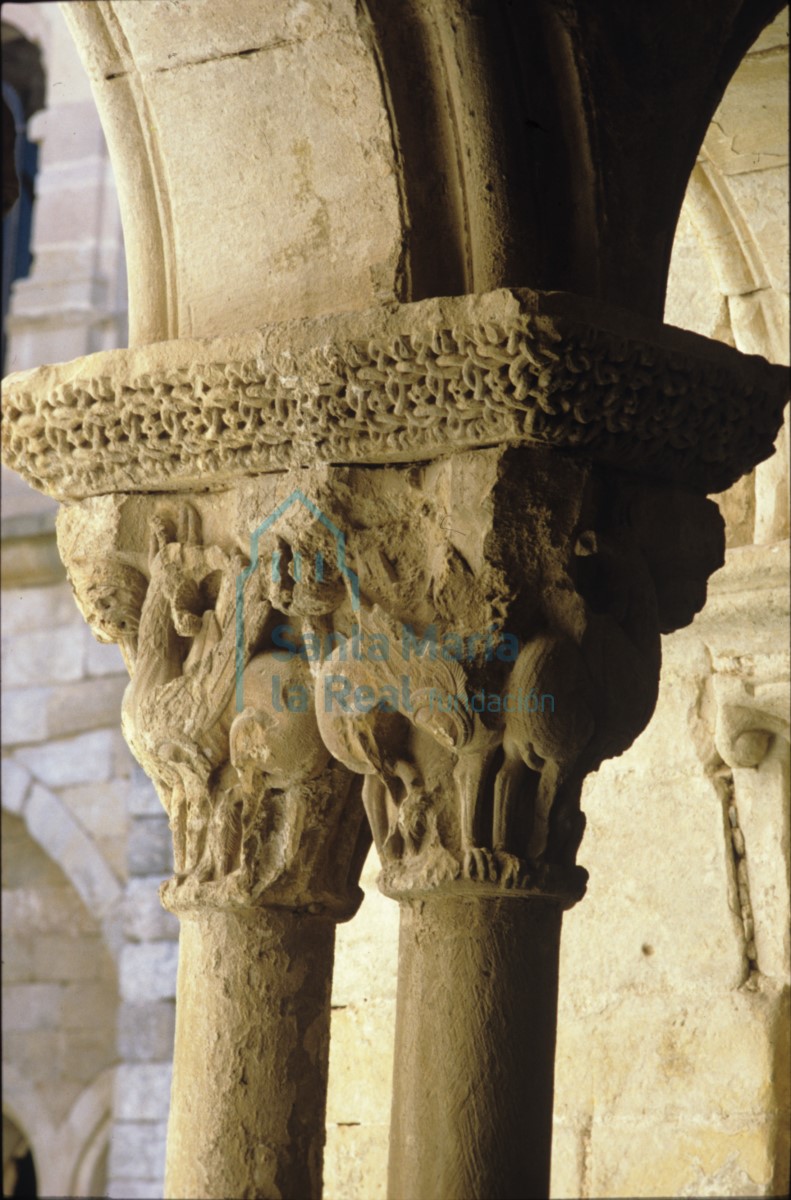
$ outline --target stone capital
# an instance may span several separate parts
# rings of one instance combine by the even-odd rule
[[[688,622],[704,602],[707,575],[722,562],[722,522],[712,502],[671,485],[651,485],[540,447],[467,451],[435,463],[377,468],[320,466],[250,479],[214,495],[129,495],[90,498],[61,510],[58,541],[81,609],[99,638],[120,641],[132,675],[122,711],[128,744],[157,784],[173,829],[177,876],[164,889],[169,907],[275,905],[348,916],[357,902],[356,875],[368,845],[364,809],[382,861],[381,887],[393,897],[412,898],[437,894],[538,897],[569,905],[583,893],[587,874],[574,861],[585,823],[578,804],[584,775],[631,744],[653,712],[660,666],[660,632]]]

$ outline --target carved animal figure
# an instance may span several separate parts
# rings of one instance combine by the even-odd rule
[[[656,701],[660,656],[660,645],[654,585],[642,554],[626,528],[600,536],[589,530],[578,539],[579,589],[587,602],[587,625],[578,645],[567,633],[545,632],[526,645],[516,662],[508,687],[553,695],[555,710],[507,714],[503,739],[505,760],[495,782],[494,847],[514,850],[514,817],[518,802],[524,805],[526,818],[517,850],[535,858],[545,855],[552,860],[572,864],[584,829],[584,816],[578,808],[584,777],[608,758],[624,752],[647,723]]]
[[[394,663],[359,659],[345,660],[338,648],[322,664],[317,674],[317,719],[322,738],[334,757],[353,771],[367,775],[362,795],[377,849],[384,858],[397,857],[401,848],[415,854],[436,831],[435,799],[427,791],[415,748],[415,730],[426,732],[454,755],[453,784],[458,806],[462,849],[465,866],[472,873],[487,873],[484,855],[475,840],[475,814],[480,788],[500,736],[486,729],[478,716],[465,710],[466,677],[459,663],[425,655],[412,659],[398,672]],[[397,711],[388,700],[361,707],[350,701],[347,712],[337,703],[327,704],[324,698],[332,695],[332,676],[347,680],[350,692],[381,696],[386,687],[390,697],[399,697]],[[402,703],[404,674],[408,680],[410,708]],[[442,705],[440,698],[458,697],[458,704]],[[379,618],[375,607],[369,619],[376,629]]]
[[[267,796],[279,793],[278,803],[293,803],[293,789],[322,771],[329,757],[316,728],[309,671],[298,661],[281,665],[270,655],[257,655],[246,663],[242,682],[247,709],[237,714],[235,704],[236,635],[235,620],[236,580],[243,562],[215,547],[201,546],[198,513],[186,505],[180,512],[174,539],[163,518],[154,518],[149,558],[150,582],[134,569],[116,565],[107,581],[86,568],[72,581],[84,611],[89,612],[101,638],[122,641],[132,676],[122,704],[122,724],[130,747],[156,784],[170,817],[177,874],[216,879],[240,863],[242,834]],[[269,603],[257,593],[258,579],[249,576],[245,595],[244,658],[258,639],[269,611]],[[293,690],[300,687],[305,710],[288,712]],[[289,828],[299,829],[299,820],[289,820]]]

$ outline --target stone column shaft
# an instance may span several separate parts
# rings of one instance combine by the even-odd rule
[[[173,1198],[202,1197],[212,1200],[246,1196],[270,1200],[296,1196],[317,1200],[321,1194],[329,1042],[330,1004],[335,922],[282,910],[262,909],[243,911],[204,911],[182,917],[173,1082],[168,1141],[166,1195]]]
[[[463,1200],[484,1196],[491,1200],[517,1200],[548,1195],[549,1185],[561,908],[548,902],[455,898],[402,903],[400,940],[394,1086],[388,1193],[392,1200]]]

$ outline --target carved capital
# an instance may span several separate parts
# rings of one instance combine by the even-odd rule
[[[212,497],[110,496],[86,500],[61,511],[58,540],[80,606],[98,637],[120,641],[131,671],[122,720],[130,747],[156,783],[173,829],[177,875],[164,889],[169,906],[274,904],[347,916],[357,904],[356,876],[368,845],[365,812],[382,860],[381,886],[389,895],[414,897],[442,892],[545,897],[570,905],[583,893],[587,874],[574,862],[584,826],[579,796],[586,774],[631,745],[654,711],[660,663],[660,632],[690,620],[705,600],[705,579],[722,561],[722,523],[712,502],[670,486],[648,485],[543,449],[476,450],[418,467],[321,467],[250,479]]]

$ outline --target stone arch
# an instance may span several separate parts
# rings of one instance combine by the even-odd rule
[[[3,810],[4,950],[3,1008],[4,1012],[3,1099],[11,1116],[27,1136],[34,1157],[39,1195],[98,1195],[94,1187],[108,1141],[114,1073],[118,988],[115,966],[103,939],[100,923],[66,875],[28,831],[21,816]]]
[[[90,911],[100,917],[108,914],[121,897],[122,888],[97,846],[81,827],[57,795],[38,782],[30,771],[17,762],[6,760],[3,765],[2,809],[22,818],[31,837],[61,869]]]
[[[787,110],[787,41],[788,11],[767,27],[742,60],[730,80],[702,144],[690,176],[677,233],[687,240],[683,272],[678,262],[674,267],[675,286],[685,272],[688,288],[708,271],[713,295],[719,294],[720,311],[715,329],[706,324],[691,293],[683,302],[677,285],[667,319],[677,324],[683,308],[689,314],[685,327],[734,344],[742,353],[762,355],[775,363],[788,363],[789,312],[786,279],[782,278],[784,264],[782,214],[787,206],[787,164],[783,117]],[[728,526],[729,545],[773,543],[788,535],[788,465],[790,417],[788,410],[776,442],[776,454],[738,482],[721,499]]]
[[[29,1138],[10,1106],[3,1103],[3,1196],[12,1197],[18,1195],[37,1196],[39,1192],[35,1160]]]
[[[108,1068],[79,1094],[65,1120],[58,1124],[49,1119],[33,1086],[13,1064],[3,1064],[4,1091],[12,1100],[3,1099],[3,1113],[26,1138],[34,1160],[38,1195],[66,1195],[74,1197],[90,1197],[103,1193],[105,1180],[101,1179],[102,1159],[109,1147],[115,1068]],[[97,1182],[102,1185],[99,1191],[95,1190]]]

